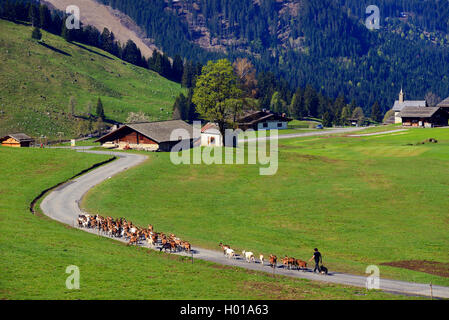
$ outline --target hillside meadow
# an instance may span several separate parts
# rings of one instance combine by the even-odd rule
[[[2,236],[0,243],[0,299],[192,299],[402,299],[406,297],[377,292],[367,292],[363,289],[278,277],[274,278],[268,275],[196,260],[192,266],[190,259],[147,250],[143,248],[129,247],[120,242],[90,234],[53,221],[40,213],[34,215],[29,212],[30,202],[44,190],[65,180],[96,163],[106,160],[109,156],[88,154],[67,150],[45,149],[14,149],[0,146],[0,159],[2,166],[0,173],[0,232]],[[80,270],[80,290],[66,290],[65,282],[68,275],[64,272],[69,265],[77,265]]]
[[[143,111],[153,120],[162,120],[171,119],[174,100],[183,90],[179,84],[169,81],[152,71],[129,64],[97,48],[75,43],[68,43],[61,37],[42,31],[43,36],[41,42],[31,39],[32,27],[0,19],[0,136],[15,131],[23,131],[38,138],[41,134],[51,137],[57,137],[60,131],[64,137],[72,137],[78,134],[81,118],[70,117],[69,101],[72,96],[75,100],[75,116],[86,116],[90,102],[94,115],[98,97],[102,99],[106,117],[119,122],[125,121],[129,112]]]
[[[449,205],[448,190],[449,132],[447,128],[434,129],[415,129],[376,136],[354,137],[339,135],[279,140],[279,169],[275,176],[260,176],[258,165],[173,165],[167,153],[149,154],[150,160],[140,167],[123,173],[91,190],[83,204],[90,212],[113,216],[125,216],[140,225],[153,224],[157,230],[173,233],[195,245],[218,250],[218,242],[224,242],[236,249],[280,256],[288,255],[305,260],[312,256],[313,248],[318,247],[324,256],[324,263],[332,271],[364,274],[367,265],[379,265],[382,277],[418,282],[448,285],[449,255],[448,249]],[[430,266],[419,271],[384,265],[403,261],[406,266],[413,260],[424,266],[430,261]],[[430,138],[438,139],[438,143],[421,143]]]

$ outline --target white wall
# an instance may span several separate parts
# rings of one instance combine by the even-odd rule
[[[264,122],[258,123],[258,130],[267,130],[278,129],[280,130],[287,129],[287,122],[273,121],[266,121],[268,122]],[[263,124],[266,123],[269,125],[266,127],[264,127]],[[279,122],[282,126],[280,127],[278,127]]]
[[[395,122],[396,124],[401,123],[402,123],[402,118],[398,116],[399,112],[397,110],[395,113]]]
[[[210,133],[202,133],[201,136],[201,146],[216,146],[221,147],[222,145],[222,141],[221,136],[220,134]],[[211,138],[215,138],[215,142],[213,145],[211,142]]]

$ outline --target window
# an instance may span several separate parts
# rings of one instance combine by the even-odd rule
[[[283,127],[283,123],[279,122],[277,125],[278,128],[282,128]]]
[[[263,124],[263,128],[267,128],[268,127],[268,123],[266,122],[264,123]]]

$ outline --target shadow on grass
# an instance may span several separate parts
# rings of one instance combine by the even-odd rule
[[[19,25],[30,26],[31,26],[31,23],[29,22],[19,20],[9,19],[5,17],[3,17],[0,19],[12,22]]]
[[[43,42],[37,42],[41,45],[51,50],[56,52],[67,56],[71,56],[72,55],[64,51],[47,44]]]
[[[86,47],[80,44],[73,42],[71,43],[81,48],[82,49],[86,50],[90,52],[98,55],[102,57],[106,58],[110,60],[114,60],[114,59],[110,57],[93,50]]]

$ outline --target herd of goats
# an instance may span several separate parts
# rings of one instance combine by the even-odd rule
[[[191,244],[178,238],[173,234],[166,235],[164,232],[155,232],[151,224],[146,228],[139,227],[124,218],[114,219],[110,217],[105,218],[99,215],[82,214],[78,216],[78,227],[98,230],[99,233],[106,235],[112,238],[121,238],[128,242],[128,245],[140,245],[143,241],[153,248],[159,248],[159,251],[183,252],[191,253]],[[290,257],[285,256],[281,261],[284,268],[302,270],[307,270],[307,262]],[[222,249],[225,256],[230,259],[236,258],[236,253],[230,246],[220,243],[219,245]],[[254,253],[243,250],[241,256],[249,263],[256,262]],[[277,256],[270,254],[268,261],[271,268],[276,268],[278,259]],[[259,254],[259,262],[264,266],[264,255]]]
[[[87,214],[78,216],[78,227],[83,228],[96,229],[98,232],[113,238],[121,238],[128,241],[128,245],[139,245],[142,241],[146,241],[149,246],[154,248],[158,245],[161,252],[163,249],[166,253],[167,249],[171,252],[185,251],[190,252],[191,250],[191,246],[189,242],[183,241],[175,236],[174,234],[167,235],[161,232],[160,233],[153,231],[153,226],[149,224],[148,228],[142,228],[135,225],[130,221],[128,221],[124,218],[114,219],[110,217],[105,218],[99,215],[94,216]]]
[[[303,270],[303,271],[307,270],[307,262],[302,260],[291,257],[286,256],[281,259],[282,265],[286,268],[291,269],[295,268],[298,270]],[[236,256],[235,252],[229,245],[225,245],[221,243],[219,245],[222,249],[225,256],[230,259],[234,258]],[[254,253],[243,250],[242,252],[242,256],[248,263],[256,261]],[[270,266],[274,269],[277,265],[277,261],[278,259],[276,255],[270,254],[268,261]],[[264,254],[259,254],[259,260],[262,265],[264,265]]]

